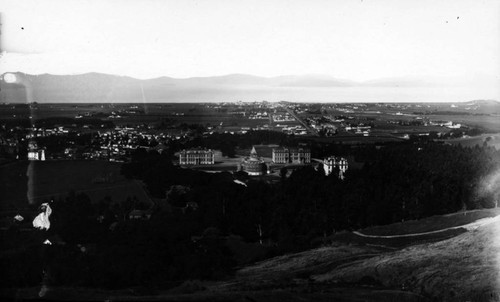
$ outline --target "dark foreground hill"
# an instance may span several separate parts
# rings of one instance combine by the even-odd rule
[[[316,249],[274,258],[239,269],[234,276],[224,281],[215,282],[189,281],[173,289],[168,290],[139,288],[109,291],[78,288],[53,288],[48,291],[46,298],[61,300],[158,301],[500,301],[500,218],[498,209],[491,209],[436,216],[416,222],[412,222],[364,230],[357,233],[344,232],[330,238],[331,243]],[[29,299],[37,299],[38,288],[26,288],[15,290],[2,290],[1,296]]]

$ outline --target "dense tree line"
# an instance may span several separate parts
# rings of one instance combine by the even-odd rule
[[[204,227],[215,226],[224,231],[233,232],[249,240],[257,240],[259,235],[255,228],[261,227],[266,238],[274,241],[306,238],[310,239],[324,234],[329,235],[336,230],[356,228],[420,218],[462,210],[494,206],[499,194],[493,191],[489,192],[482,188],[487,176],[496,172],[500,162],[500,153],[491,147],[466,148],[432,143],[416,144],[411,143],[390,145],[380,148],[373,146],[360,147],[350,152],[359,161],[364,162],[363,169],[349,169],[343,182],[335,176],[325,176],[321,168],[308,167],[297,170],[276,185],[257,180],[249,180],[247,188],[224,184],[231,182],[231,176],[226,173],[216,176],[172,166],[166,157],[161,160],[159,155],[145,154],[143,161],[125,165],[123,171],[128,177],[137,177],[144,180],[152,193],[161,196],[170,186],[179,184],[190,187],[189,198],[201,205],[202,212],[213,220]],[[323,152],[338,151],[342,156],[350,153],[346,146],[334,144],[313,149]],[[221,202],[225,203],[225,217],[222,213]]]
[[[328,213],[328,219],[332,220],[328,230],[354,228],[399,221],[406,219],[414,219],[466,209],[473,209],[483,207],[491,207],[498,196],[480,190],[485,177],[495,172],[499,167],[500,153],[493,148],[477,146],[473,148],[430,143],[424,144],[396,144],[378,148],[374,146],[359,147],[351,152],[357,160],[365,163],[362,169],[354,169],[348,170],[345,181],[340,181],[335,177],[324,175],[322,170],[309,167],[295,171],[289,179],[284,178],[280,184],[270,184],[258,181],[250,181],[247,188],[229,189],[226,199],[231,200],[229,207],[234,207],[234,212],[249,212],[239,207],[250,207],[262,203],[262,211],[266,216],[267,223],[277,223],[271,218],[279,216],[281,211],[290,212],[288,217],[297,217],[301,211],[310,210],[314,213]],[[144,180],[154,194],[163,194],[168,187],[175,184],[180,184],[192,187],[192,191],[207,190],[204,200],[194,200],[201,203],[215,204],[210,202],[210,191],[221,193],[219,186],[206,184],[212,176],[170,165],[167,158],[160,160],[158,155],[148,155],[141,164],[134,163],[124,166],[124,173],[130,177],[138,177]],[[322,152],[337,151],[346,155],[350,152],[346,146],[333,144],[322,148],[314,147]],[[308,223],[317,220],[312,218],[304,225],[304,229],[311,229]],[[132,171],[134,166],[141,169]],[[313,206],[314,211],[307,207]],[[257,224],[256,220],[251,224]]]
[[[114,128],[114,122],[107,120],[103,120],[99,118],[93,118],[89,117],[81,118],[55,117],[48,117],[50,118],[39,119],[34,122],[37,127],[41,127],[48,128],[60,126],[78,127],[82,127],[83,125],[87,125],[93,128],[103,128],[107,129]],[[107,113],[106,117],[110,115]]]

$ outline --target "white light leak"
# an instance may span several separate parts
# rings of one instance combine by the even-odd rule
[[[500,168],[494,172],[487,176],[485,178],[480,185],[478,189],[477,196],[483,197],[490,196],[494,198],[495,206],[497,207],[499,206],[498,201],[499,203],[500,193]]]
[[[489,178],[489,180],[487,184],[487,190],[489,190],[496,193],[499,193],[500,189],[500,168],[496,173]]]
[[[5,82],[10,84],[11,83],[16,83],[17,79],[16,75],[12,73],[6,73],[3,78]]]
[[[489,175],[485,177],[479,186],[475,196],[482,197],[487,197],[493,198],[495,203],[495,207],[499,207],[500,189],[500,168]],[[492,234],[495,234],[489,239],[490,245],[488,248],[493,252],[494,259],[493,260],[496,266],[496,283],[497,287],[496,290],[500,292],[500,253],[496,251],[500,251],[500,223],[496,219],[497,223],[492,224],[493,231]],[[484,259],[485,261],[488,259]]]

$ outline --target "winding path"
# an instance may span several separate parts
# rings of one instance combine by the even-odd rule
[[[394,235],[370,235],[361,233],[357,231],[353,231],[353,233],[361,237],[370,238],[383,238],[385,239],[396,238],[415,237],[424,235],[435,234],[454,229],[464,228],[470,231],[479,227],[499,220],[500,216],[494,216],[496,217],[491,217],[479,219],[478,220],[468,224],[458,226],[450,227],[438,230],[426,232],[408,234]]]

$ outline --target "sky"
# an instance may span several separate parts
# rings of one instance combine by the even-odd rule
[[[180,78],[238,73],[266,76],[317,74],[358,81],[382,78],[417,76],[462,77],[490,76],[500,80],[500,0],[426,0],[412,1],[390,0],[276,0],[258,1],[218,0],[185,0],[181,1],[133,0],[0,0],[1,22],[1,46],[3,53],[0,64],[0,73],[8,71],[20,71],[28,73],[77,74],[88,72],[98,72],[136,77],[141,79],[167,76]]]

